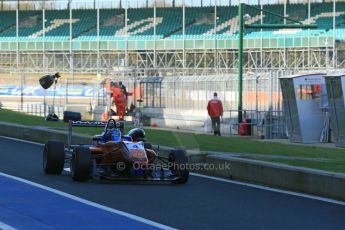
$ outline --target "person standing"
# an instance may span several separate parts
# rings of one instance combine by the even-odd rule
[[[122,92],[126,95],[127,95],[127,91],[125,85],[123,85],[122,81],[119,81],[119,88],[124,91]]]
[[[119,88],[121,87],[113,83],[113,85],[111,88],[113,100],[114,103],[116,108],[116,112],[119,117],[120,120],[123,120],[125,116],[126,112],[126,97],[123,91],[123,89]]]
[[[125,106],[127,109],[128,94],[127,90],[125,85],[123,85],[122,81],[119,81],[119,88],[123,91],[121,92],[125,95],[126,99],[126,103]]]
[[[120,93],[116,95],[115,99],[115,103],[117,112],[117,116],[118,115],[120,120],[124,120],[124,119],[126,112],[126,97],[123,91],[124,90],[120,90]]]
[[[223,116],[223,106],[221,100],[218,99],[217,92],[214,92],[214,98],[208,101],[207,109],[208,111],[208,115],[210,116],[212,123],[212,128],[214,132],[214,136],[215,135],[221,136],[220,129],[220,117]]]

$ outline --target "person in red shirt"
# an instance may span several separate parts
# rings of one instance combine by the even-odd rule
[[[218,93],[214,92],[214,98],[208,101],[208,107],[207,105],[208,115],[210,116],[212,123],[212,128],[214,132],[214,136],[215,135],[221,136],[220,129],[220,116],[223,116],[223,108],[221,100],[218,99],[217,94]]]

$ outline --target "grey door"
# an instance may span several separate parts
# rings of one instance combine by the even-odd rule
[[[345,109],[343,93],[341,79],[341,77],[327,77],[326,80],[327,93],[329,100],[329,110],[331,114],[331,127],[333,134],[333,138],[336,145],[341,146],[345,146]]]
[[[289,79],[280,79],[281,86],[283,98],[283,100],[284,116],[286,120],[289,131],[290,140],[293,142],[300,142],[301,140],[301,134],[299,121],[297,105],[295,92],[293,83],[293,79]]]

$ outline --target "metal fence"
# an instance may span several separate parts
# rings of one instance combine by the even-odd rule
[[[218,92],[218,96],[223,102],[224,110],[233,110],[237,108],[238,94],[237,95],[238,83],[236,74],[230,74],[227,75],[184,76],[166,77],[155,77],[125,78],[120,77],[113,79],[117,81],[121,81],[126,85],[129,92],[135,92],[134,87],[141,85],[141,94],[134,97],[144,99],[144,106],[150,108],[168,108],[176,110],[204,110],[205,106],[210,98],[212,98],[214,92]],[[278,77],[283,76],[285,72],[264,72],[248,74],[243,77],[243,108],[247,110],[266,110],[270,109],[277,110],[281,110],[281,106],[282,101]]]
[[[251,110],[243,110],[243,123],[239,124],[238,121],[238,110],[229,111],[229,120],[227,121],[229,124],[229,129],[230,135],[235,135],[239,134],[242,135],[255,136],[263,139],[263,138],[267,139],[286,138],[287,136],[287,128],[284,116],[283,115],[283,111],[279,111],[269,110],[265,111]],[[239,131],[242,129],[241,126],[246,128],[244,131]]]
[[[204,132],[209,132],[210,124],[206,109],[208,100],[213,97],[213,93],[217,92],[219,97],[222,101],[225,110],[222,123],[225,134],[238,134],[240,126],[237,119],[238,113],[238,95],[237,86],[238,82],[236,74],[221,75],[214,74],[199,76],[162,76],[158,74],[149,76],[145,74],[140,76],[136,73],[132,74],[101,76],[106,78],[110,78],[114,81],[122,81],[132,95],[128,97],[128,106],[132,103],[138,108],[138,100],[143,99],[142,113],[154,119],[165,120],[161,124],[169,127],[168,119],[174,128],[187,129]],[[287,136],[287,130],[282,111],[282,100],[279,77],[294,74],[294,72],[282,70],[283,71],[247,72],[243,77],[243,116],[250,131],[247,135],[269,138],[281,138]],[[22,73],[16,75],[0,76],[0,101],[6,109],[12,106],[12,110],[17,110],[36,115],[47,115],[52,104],[52,89],[48,89],[45,94],[37,97],[27,94],[35,87],[39,87],[38,80],[39,76]],[[55,113],[62,117],[64,106],[70,103],[75,103],[89,105],[108,105],[109,97],[105,91],[104,79],[91,76],[86,80],[61,80],[57,86],[63,93],[57,94],[55,102]],[[3,95],[10,85],[18,86],[11,95]],[[84,89],[82,96],[78,97],[70,95]],[[325,72],[333,73],[342,72],[342,70],[325,70]]]
[[[101,80],[94,75],[83,76],[61,73],[62,77],[57,81],[55,93],[54,91],[54,85],[45,90],[39,85],[39,79],[43,74],[19,72],[0,73],[0,101],[2,105],[2,108],[25,113],[27,114],[45,117],[53,112],[61,119],[63,118],[63,113],[66,108],[70,109],[74,106],[76,108],[85,107],[87,111],[88,109],[93,107],[89,105],[100,104],[104,98],[104,91],[99,83]]]
[[[142,99],[144,107],[143,112],[149,116],[156,119],[175,120],[174,125],[180,123],[179,129],[184,129],[203,130],[207,132],[209,124],[206,108],[208,102],[213,96],[214,91],[218,93],[218,97],[222,100],[224,109],[225,110],[222,124],[226,127],[224,131],[229,134],[238,134],[239,126],[237,118],[238,112],[238,78],[236,74],[229,74],[227,75],[180,76],[147,76],[128,78],[117,77],[115,81],[121,81],[126,85],[129,92],[134,92],[133,98],[129,97],[132,102],[136,104],[136,99]],[[290,71],[269,71],[265,72],[246,73],[243,78],[243,111],[251,129],[250,135],[259,136],[263,136],[266,138],[279,138],[286,137],[287,131],[282,112],[282,100],[281,91],[279,83],[279,77],[294,74]],[[139,86],[140,90],[135,93],[135,87]]]
[[[53,105],[49,105],[40,103],[24,103],[23,106],[19,104],[6,104],[0,103],[0,109],[4,109],[25,113],[25,114],[37,116],[42,117],[47,117],[47,115],[52,113],[54,112],[59,118],[63,118],[64,107],[58,106],[54,106],[54,110],[52,106]]]

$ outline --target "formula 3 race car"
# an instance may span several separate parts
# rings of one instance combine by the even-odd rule
[[[159,181],[170,181],[176,184],[183,184],[188,181],[189,173],[187,166],[188,159],[185,151],[180,149],[172,150],[167,157],[161,157],[152,147],[150,143],[145,142],[145,133],[143,129],[137,128],[130,130],[128,135],[122,135],[123,127],[123,123],[117,122],[113,119],[109,119],[107,123],[97,122],[70,121],[69,126],[67,147],[65,148],[64,143],[60,141],[49,141],[45,144],[43,152],[43,169],[46,174],[61,174],[65,167],[70,167],[70,173],[74,181],[85,181],[91,178],[99,180],[101,179],[114,180],[136,180]],[[72,145],[72,127],[105,127],[101,135],[95,135],[92,140],[93,145]]]

